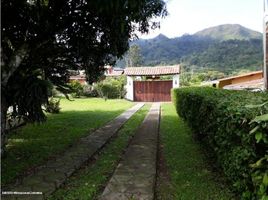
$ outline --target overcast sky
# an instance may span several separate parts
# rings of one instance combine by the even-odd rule
[[[139,38],[151,38],[156,36],[161,33],[171,38],[180,36],[186,33],[191,34],[201,30],[212,26],[216,26],[222,24],[240,24],[246,27],[257,31],[262,32],[263,24],[262,20],[263,18],[263,0],[167,0],[167,8],[170,15],[161,20],[161,28],[158,30],[149,32],[149,35],[143,35]]]

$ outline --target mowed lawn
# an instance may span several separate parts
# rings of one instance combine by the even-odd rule
[[[104,101],[103,99],[93,98],[88,99],[75,99],[73,102],[66,99],[62,99],[60,105],[62,111],[58,114],[48,114],[46,123],[40,124],[29,124],[12,132],[8,141],[6,158],[2,158],[2,185],[6,185],[7,183],[11,182],[17,177],[37,166],[44,163],[47,159],[52,158],[58,153],[62,152],[80,138],[89,134],[95,129],[100,127],[120,114],[127,109],[134,105],[133,103],[123,100],[110,100]]]
[[[234,199],[222,177],[218,173],[212,172],[204,153],[198,143],[192,139],[191,131],[187,125],[178,117],[173,104],[162,104],[162,113],[160,130],[161,144],[163,155],[166,165],[164,168],[164,173],[163,171],[158,179],[157,195],[157,199],[192,200],[229,200]]]
[[[110,177],[113,173],[126,149],[130,141],[134,135],[136,131],[144,119],[151,105],[146,104],[129,119],[117,133],[117,137],[113,138],[107,146],[99,152],[97,160],[84,166],[68,179],[65,184],[49,197],[48,200],[72,200],[76,199],[83,200],[97,199],[98,197],[103,191]]]

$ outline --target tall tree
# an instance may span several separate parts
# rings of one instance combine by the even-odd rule
[[[32,122],[45,120],[45,116],[42,110],[42,105],[46,104],[49,94],[50,83],[56,85],[59,90],[64,91],[68,90],[66,84],[69,74],[68,69],[85,69],[88,81],[93,82],[97,80],[104,70],[104,65],[109,64],[114,64],[116,58],[120,57],[127,51],[129,39],[136,37],[135,32],[147,33],[150,28],[158,28],[159,22],[152,20],[159,16],[164,17],[167,13],[164,0],[96,0],[92,1],[80,0],[1,0],[2,11],[1,64],[1,131],[2,147],[5,146],[6,131],[5,127],[6,123],[6,116],[8,107],[13,106],[13,115],[18,116],[22,116],[27,120]]]
[[[134,45],[130,46],[130,47],[128,51],[127,58],[127,66],[130,67],[138,67],[142,65],[142,59],[141,50],[139,46],[137,45]]]

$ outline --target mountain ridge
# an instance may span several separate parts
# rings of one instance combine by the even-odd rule
[[[143,65],[151,66],[160,65],[182,64],[188,68],[194,67],[199,69],[204,68],[212,69],[222,71],[229,71],[243,69],[260,69],[262,62],[262,34],[256,31],[251,30],[240,25],[234,24],[226,24],[201,30],[192,35],[186,34],[180,37],[169,38],[162,34],[161,34],[154,38],[150,39],[143,39],[134,41],[129,45],[139,45],[141,53],[143,57]]]
[[[214,26],[207,28],[205,28],[192,34],[190,34],[186,33],[181,36],[175,37],[170,38],[162,33],[161,33],[155,37],[148,39],[139,39],[144,41],[148,40],[169,39],[176,39],[186,37],[192,37],[190,36],[200,37],[200,39],[205,39],[203,38],[218,40],[224,41],[225,40],[230,40],[234,39],[241,40],[258,39],[262,39],[262,33],[259,32],[243,26],[239,24],[223,24],[215,26]]]
[[[198,36],[207,37],[211,37],[212,39],[221,40],[221,41],[225,40],[229,40],[233,39],[242,40],[256,39],[260,39],[262,38],[262,34],[261,33],[250,29],[243,26],[239,24],[223,24],[221,25],[215,26],[204,29],[195,33],[194,35]]]

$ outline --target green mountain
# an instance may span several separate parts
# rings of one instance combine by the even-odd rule
[[[198,32],[194,34],[194,35],[202,37],[207,37],[212,39],[221,40],[219,41],[228,40],[243,40],[258,39],[262,39],[262,34],[256,31],[251,30],[242,26],[238,24],[223,24],[225,25],[221,25],[213,27],[208,28]]]
[[[262,63],[262,34],[258,32],[248,29],[240,25],[220,25],[220,26],[209,28],[198,32],[192,35],[188,35],[186,34],[180,37],[174,38],[169,38],[161,34],[154,38],[146,40],[142,39],[133,42],[129,45],[135,44],[139,46],[143,57],[143,65],[153,66],[158,65],[165,65],[180,64],[188,69],[211,69],[229,73],[228,72],[236,70],[247,69],[254,70],[261,69]]]

